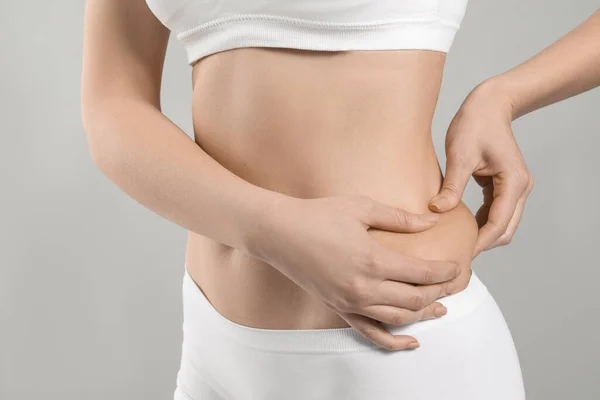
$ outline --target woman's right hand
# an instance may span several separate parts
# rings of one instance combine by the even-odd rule
[[[352,195],[305,199],[283,196],[267,210],[247,251],[251,255],[267,262],[305,290],[317,296],[363,336],[384,349],[397,350],[418,347],[418,343],[414,337],[406,335],[393,335],[378,322],[400,325],[445,315],[445,307],[434,300],[452,293],[453,279],[461,273],[457,263],[446,261],[422,260],[396,252],[384,246],[367,233],[370,228],[406,233],[423,231],[435,225],[440,216],[433,213],[422,215],[379,203],[365,195]]]

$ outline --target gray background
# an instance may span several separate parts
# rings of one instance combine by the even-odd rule
[[[1,114],[0,175],[0,399],[62,399],[171,399],[180,356],[181,334],[180,284],[183,271],[186,231],[139,205],[106,179],[92,162],[81,122],[79,100],[84,2],[7,1],[0,15],[0,110]],[[594,90],[525,116],[514,122],[515,134],[537,182],[512,245],[484,253],[474,261],[473,267],[495,297],[511,329],[521,361],[528,399],[563,399],[574,393],[578,399],[600,399],[597,360],[600,354],[597,291],[600,274],[597,261],[600,190],[598,176],[599,121],[600,90]],[[597,1],[499,0],[472,0],[448,58],[439,105],[434,121],[434,140],[442,166],[445,161],[443,144],[446,126],[468,91],[482,80],[518,64],[578,25],[598,7]],[[192,136],[190,107],[191,77],[181,45],[171,38],[164,75],[163,104],[165,114]],[[463,199],[474,212],[481,202],[480,191],[472,180]]]

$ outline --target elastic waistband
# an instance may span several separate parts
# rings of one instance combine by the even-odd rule
[[[240,344],[257,350],[281,353],[298,353],[307,354],[311,353],[326,354],[343,353],[370,350],[379,347],[365,338],[353,328],[303,329],[296,330],[255,328],[235,323],[219,313],[191,277],[185,268],[182,286],[182,291],[184,307],[184,332],[189,331],[187,337],[194,337],[193,331],[199,329],[213,329]],[[467,313],[474,309],[491,294],[473,271],[469,283],[462,292],[436,300],[447,307],[447,314],[440,318],[421,321],[407,325],[399,326],[383,324],[393,335],[413,335],[421,331],[435,328],[440,325]]]

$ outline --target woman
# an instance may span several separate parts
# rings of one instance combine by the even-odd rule
[[[189,231],[183,284],[184,338],[175,399],[523,399],[524,393],[519,362],[509,330],[493,298],[470,268],[472,258],[482,251],[508,242],[514,233],[533,183],[510,129],[512,119],[600,84],[600,52],[593,43],[600,37],[600,13],[527,62],[478,86],[467,98],[449,127],[446,143],[448,162],[444,181],[433,147],[430,131],[446,55],[465,12],[466,0],[348,2],[320,1],[286,2],[202,2],[195,0],[88,0],[86,8],[82,92],[82,114],[92,157],[106,176],[141,204]],[[194,142],[160,112],[161,71],[171,30],[185,47],[192,70]],[[484,204],[475,217],[459,199],[471,174],[484,188]]]

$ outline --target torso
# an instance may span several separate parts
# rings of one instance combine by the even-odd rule
[[[441,187],[442,175],[432,142],[431,124],[438,97],[446,53],[423,50],[326,52],[267,48],[241,48],[214,54],[199,61],[193,68],[193,124],[196,143],[223,166],[253,184],[303,199],[340,194],[365,194],[383,203],[400,207],[416,213],[428,212],[428,201]],[[348,327],[347,323],[334,312],[272,267],[262,261],[190,231],[186,254],[188,272],[217,310],[227,318],[239,324],[266,329],[306,329]],[[457,208],[444,214],[436,226],[422,233],[409,234],[370,230],[371,235],[390,248],[409,255],[427,259],[456,260],[468,272],[477,232],[477,225],[471,211],[461,202]]]

